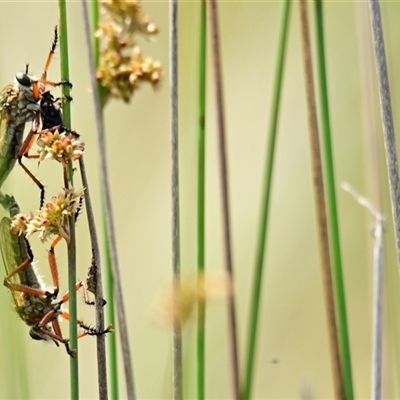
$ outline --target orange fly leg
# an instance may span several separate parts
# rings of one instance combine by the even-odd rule
[[[48,260],[52,277],[52,279],[54,287],[54,291],[58,296],[59,288],[59,277],[57,265],[55,257],[54,248],[55,247],[51,247],[48,253]]]
[[[54,87],[61,85],[67,85],[71,88],[72,86],[70,82],[64,81],[56,82],[47,80],[47,73],[53,58],[58,41],[58,28],[56,24],[54,31],[54,38],[46,61],[42,75],[39,81],[41,87],[37,89],[39,90],[38,91],[44,93],[44,89],[42,92],[41,88],[44,87],[44,88],[48,85]]]
[[[22,158],[24,156],[28,156],[30,150],[33,144],[35,139],[38,132],[40,120],[40,116],[39,112],[36,112],[32,120],[32,126],[27,136],[23,142],[19,150],[18,154],[18,158]]]
[[[95,304],[94,301],[90,301],[89,297],[88,290],[86,283],[83,281],[78,281],[75,285],[75,290],[77,291],[81,288],[83,289],[84,299],[85,304],[89,305],[93,305]],[[69,297],[69,293],[67,291],[66,293],[64,296],[68,295],[67,296],[66,299],[62,298],[63,301],[68,301]]]
[[[69,339],[63,338],[61,329],[57,318],[59,313],[59,307],[48,312],[42,319],[38,325],[38,327],[42,333],[53,339],[56,343],[59,342],[64,344],[66,348],[67,353],[72,357],[76,350],[71,350],[69,346]],[[47,329],[46,330],[46,325],[51,322],[54,332],[54,333]]]
[[[70,321],[70,316],[69,312],[65,310],[61,310],[61,305],[69,300],[69,292],[67,291],[58,303],[56,308],[48,312],[38,325],[39,329],[45,334],[55,340],[65,344],[69,355],[73,355],[75,351],[70,349],[68,345],[69,340],[63,338],[57,317],[59,316],[64,319]],[[86,336],[98,336],[113,332],[112,325],[108,325],[106,329],[102,330],[98,330],[87,325],[81,320],[77,320],[77,324],[83,331],[79,332],[77,338],[79,339]],[[85,284],[82,280],[75,284],[75,290],[78,290],[82,287],[86,293],[85,298],[86,303],[87,289]],[[50,321],[53,326],[54,333],[48,331],[45,327]]]
[[[56,24],[54,31],[54,38],[45,64],[43,73],[42,74],[41,81],[42,81],[46,80],[47,74],[47,72],[51,63],[52,59],[54,55],[58,40],[58,27]]]
[[[49,253],[53,253],[54,257],[54,262],[55,260],[55,248],[62,239],[62,236],[60,235],[58,235],[53,241],[51,244],[50,248]]]
[[[59,303],[61,304],[67,302],[69,299],[69,291],[65,292],[61,299]],[[75,284],[75,290],[77,291],[83,286],[83,282],[81,281],[80,281]],[[64,319],[69,319],[69,317],[66,318],[62,315]],[[63,314],[65,311],[62,312],[62,313]]]
[[[54,298],[57,296],[58,292],[51,293],[46,290],[39,289],[31,287],[26,285],[9,282],[10,279],[16,274],[17,274],[28,266],[32,261],[32,260],[28,258],[21,264],[5,277],[4,276],[3,282],[4,286],[5,286],[11,290],[37,296],[45,296],[49,298]]]
[[[60,314],[60,316],[64,319],[68,321],[70,320],[70,315],[68,311],[62,310]]]
[[[9,280],[9,279],[28,266],[32,261],[30,258],[27,258],[27,259],[11,272],[5,277],[4,278],[4,283]]]
[[[26,138],[22,144],[20,149],[18,153],[18,163],[38,187],[40,190],[40,208],[44,202],[45,191],[44,186],[24,164],[23,165],[22,158],[23,156],[29,158],[38,158],[38,156],[33,155],[29,155],[29,152],[32,146],[38,132],[39,120],[39,113],[35,113],[32,123],[32,127]]]
[[[89,335],[90,336],[97,336],[111,332],[112,332],[111,326],[109,325],[106,330],[101,331],[97,331],[96,329],[90,327],[85,324],[81,320],[77,320],[77,324],[81,329],[82,327],[83,331],[79,332],[77,338],[79,339]],[[69,316],[69,312],[65,311],[62,311],[61,316],[64,319],[69,321],[70,320]]]
[[[37,326],[42,332],[55,340],[59,342],[64,343],[69,341],[69,339],[64,339],[62,335],[61,329],[57,318],[60,313],[61,301],[55,308],[46,313]],[[54,333],[46,329],[46,325],[51,323],[53,327]]]
[[[57,24],[54,29],[54,36],[51,47],[49,52],[45,63],[43,72],[40,79],[36,80],[31,79],[32,83],[31,85],[32,87],[33,98],[37,101],[39,101],[42,95],[46,90],[47,85],[54,87],[62,85],[67,85],[72,89],[72,85],[69,81],[64,81],[56,82],[47,80],[47,73],[53,58],[58,41],[58,30]],[[26,67],[26,71],[25,75],[28,75],[28,64]]]
[[[51,245],[51,249],[53,249],[54,251],[55,246],[61,241],[62,237],[63,236],[59,235],[54,240]]]
[[[36,113],[32,122],[32,127],[30,131],[22,144],[20,149],[18,153],[18,158],[26,157],[27,158],[39,158],[39,155],[35,155],[29,154],[30,151],[36,138],[36,135],[40,136],[41,135],[49,132],[53,133],[57,130],[63,128],[60,124],[51,128],[38,131],[39,121],[39,113]],[[79,136],[75,131],[70,132],[78,137]]]
[[[35,296],[45,296],[49,298],[55,297],[54,296],[54,295],[46,290],[36,289],[29,286],[24,285],[20,284],[12,283],[9,282],[4,280],[4,286],[11,290],[24,293]]]

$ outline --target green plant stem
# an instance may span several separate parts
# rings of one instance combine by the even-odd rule
[[[99,13],[100,9],[99,8],[99,4],[98,0],[92,0],[91,4],[92,6],[92,24],[93,40],[93,44],[94,60],[96,68],[98,67],[100,58],[100,42],[99,38],[95,37],[95,32],[97,31],[99,24],[99,20],[100,16]],[[105,104],[105,91],[103,87],[97,82],[97,90],[101,105],[104,106]]]
[[[60,59],[61,75],[61,79],[64,80],[69,81],[69,57],[68,52],[67,21],[66,0],[59,0],[60,19],[59,26]],[[71,111],[70,102],[67,101],[63,106],[63,122],[66,127],[70,128],[71,124]],[[67,85],[62,85],[62,92],[64,96],[70,96],[70,87]]]
[[[336,322],[336,311],[334,293],[332,279],[332,272],[330,252],[327,215],[326,210],[321,153],[319,139],[318,125],[315,94],[314,87],[310,37],[309,32],[309,26],[306,0],[299,0],[300,10],[300,19],[302,46],[305,79],[310,145],[314,195],[316,207],[317,227],[321,264],[321,268],[325,301],[326,316],[327,318],[333,380],[334,391],[336,399],[345,399],[345,393],[341,371],[340,352]]]
[[[204,278],[205,248],[205,138],[206,100],[206,44],[207,40],[206,31],[206,1],[202,0],[200,5],[201,9],[200,20],[200,38],[199,61],[199,93],[198,116],[198,192],[197,232],[198,270],[198,277],[199,281]],[[205,314],[206,298],[200,298],[198,304],[197,348],[197,400],[205,400]]]
[[[70,322],[69,326],[70,348],[76,350],[74,357],[70,357],[70,397],[72,400],[79,399],[79,381],[78,358],[77,323],[77,304],[76,299],[77,297],[75,288],[76,278],[76,254],[75,231],[75,224],[74,217],[70,216],[70,241],[68,245],[68,266],[69,300],[69,308]],[[66,0],[59,0],[60,24],[59,23],[60,39],[60,51],[61,73],[61,79],[69,81],[68,39],[67,32],[67,21]],[[63,122],[65,126],[71,127],[71,115],[69,102],[66,102],[63,112]],[[69,165],[68,172],[68,178],[72,186],[72,177],[73,173],[71,164]],[[66,96],[70,95],[68,86],[63,84],[63,95]]]
[[[100,57],[100,43],[99,38],[95,37],[94,33],[95,33],[98,27],[99,21],[99,3],[97,0],[93,0],[91,3],[92,7],[92,21],[93,43],[93,48],[94,60],[96,67],[98,66]]]
[[[250,307],[250,318],[247,347],[245,374],[243,388],[243,399],[250,399],[252,390],[254,366],[256,350],[258,321],[265,253],[268,221],[271,190],[276,138],[282,83],[285,54],[287,40],[288,24],[290,12],[291,0],[286,0],[283,4],[279,38],[277,60],[272,97],[271,108],[270,123],[268,133],[268,144],[266,152],[266,160],[264,174],[264,181],[262,194],[256,257],[253,282],[252,297]]]
[[[223,240],[225,263],[225,269],[232,289],[227,299],[229,328],[228,327],[231,372],[232,376],[233,396],[235,400],[239,400],[241,396],[240,386],[239,365],[239,359],[237,341],[237,329],[233,269],[231,241],[231,230],[230,226],[228,174],[226,147],[226,140],[223,90],[219,31],[219,26],[217,0],[210,0],[209,3],[211,35],[215,86],[216,108],[218,129],[219,163],[222,205],[223,227]]]
[[[327,198],[328,225],[331,248],[331,253],[333,268],[333,278],[335,296],[337,307],[337,325],[340,350],[341,366],[342,377],[345,389],[346,399],[350,400],[354,398],[353,391],[350,350],[345,295],[342,268],[340,242],[336,199],[333,155],[331,139],[328,98],[326,74],[324,42],[323,15],[322,0],[315,0],[316,29],[318,82],[321,116],[322,138],[322,146]]]

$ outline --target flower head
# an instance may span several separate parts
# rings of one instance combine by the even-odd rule
[[[54,159],[64,164],[68,164],[75,160],[79,159],[83,154],[85,146],[84,142],[80,141],[76,134],[72,132],[60,132],[57,130],[53,132],[49,131],[45,131],[41,133],[37,141],[39,147],[38,152],[40,161],[51,159]]]
[[[33,217],[33,213],[27,214],[18,213],[13,219],[11,223],[10,229],[12,233],[20,235],[25,235],[27,231],[28,227],[29,224]]]
[[[162,68],[160,62],[155,61],[148,57],[144,58],[135,38],[136,32],[149,36],[158,32],[158,28],[149,18],[145,16],[141,4],[136,0],[105,0],[101,2],[102,8],[102,21],[99,25],[99,29],[96,33],[96,37],[100,39],[101,44],[99,65],[97,72],[97,79],[102,87],[106,89],[106,101],[110,96],[123,99],[125,102],[129,102],[135,90],[139,88],[141,82],[147,81],[155,88],[157,87],[162,75]]]
[[[36,216],[20,214],[14,217],[11,228],[14,232],[23,233],[28,237],[37,232],[39,239],[43,242],[53,235],[60,235],[69,242],[70,234],[70,229],[69,218],[78,211],[81,205],[83,196],[83,189],[76,191],[72,188],[62,190],[57,196],[53,196],[51,200],[45,203],[43,207],[38,211]]]

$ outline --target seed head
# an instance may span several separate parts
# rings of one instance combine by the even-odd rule
[[[29,224],[33,217],[33,213],[27,214],[23,214],[21,213],[16,215],[13,219],[11,223],[10,229],[12,233],[20,235],[25,235]]]
[[[78,139],[77,135],[71,132],[60,132],[57,130],[53,132],[47,130],[41,133],[37,141],[39,147],[38,151],[39,155],[39,161],[54,159],[64,164],[68,164],[75,160],[79,159],[82,155],[86,145]]]
[[[21,214],[15,216],[11,225],[11,230],[20,234],[23,233],[28,237],[37,232],[39,239],[43,242],[53,235],[60,235],[69,243],[70,235],[70,225],[69,221],[71,216],[77,212],[81,205],[83,194],[83,189],[76,191],[72,188],[65,189],[60,193],[49,201],[38,211],[36,216]]]
[[[162,75],[162,68],[160,62],[143,57],[135,37],[138,32],[148,37],[158,32],[158,28],[144,13],[139,1],[133,0],[109,0],[101,2],[102,9],[101,14],[101,22],[95,36],[100,39],[101,46],[99,63],[97,73],[97,80],[106,91],[105,102],[110,96],[123,99],[125,102],[129,102],[135,90],[139,88],[141,82],[149,82],[155,89],[158,85]]]

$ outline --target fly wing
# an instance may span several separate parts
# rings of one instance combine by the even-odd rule
[[[4,183],[15,164],[22,141],[23,132],[25,123],[18,122],[15,127],[16,122],[12,110],[18,110],[18,91],[11,85],[9,85],[0,92],[0,147],[1,151],[0,162],[0,187]]]
[[[5,269],[7,275],[17,268],[24,260],[21,260],[21,255],[18,255],[15,246],[14,234],[10,231],[11,219],[5,216],[0,223],[0,248]],[[16,274],[10,278],[10,281],[16,283],[22,283],[20,278],[20,274]]]

